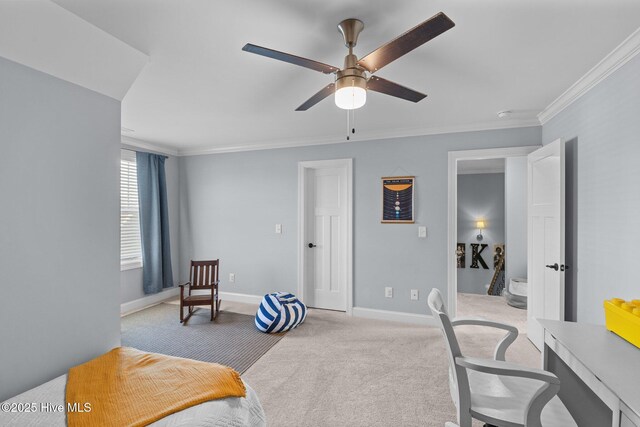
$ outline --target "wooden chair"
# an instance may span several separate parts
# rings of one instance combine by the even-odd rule
[[[557,395],[560,388],[560,381],[554,374],[540,369],[533,369],[506,362],[505,355],[507,348],[517,337],[519,331],[513,326],[482,319],[470,318],[450,320],[441,295],[437,289],[433,289],[428,297],[428,304],[434,318],[441,328],[446,341],[450,367],[449,374],[449,382],[452,398],[457,409],[458,423],[459,427],[472,427],[472,418],[494,426],[505,427],[522,426],[526,427],[557,426],[568,427],[577,425]],[[494,359],[471,358],[463,356],[453,328],[460,325],[476,325],[497,328],[508,332],[495,348]]]
[[[211,306],[211,321],[215,319],[218,313],[221,300],[218,295],[219,275],[219,259],[206,261],[191,261],[190,274],[190,278],[189,282],[179,285],[180,289],[180,323],[186,323],[193,313],[195,306]],[[193,290],[198,291],[209,291],[205,294],[192,295]],[[184,318],[184,306],[188,307],[188,315]],[[184,290],[185,286],[188,286],[188,293],[186,296]]]

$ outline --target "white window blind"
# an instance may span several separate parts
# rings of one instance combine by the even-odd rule
[[[136,158],[134,151],[121,149],[121,173],[120,177],[121,199],[121,268],[133,268],[142,266],[142,261],[138,201]]]

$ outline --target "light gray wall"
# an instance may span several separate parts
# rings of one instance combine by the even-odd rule
[[[180,199],[181,278],[186,279],[189,259],[221,258],[221,291],[258,295],[277,290],[295,291],[297,286],[297,170],[299,161],[341,158],[354,158],[354,306],[426,314],[425,296],[432,287],[438,287],[446,296],[447,286],[447,151],[455,150],[532,145],[539,145],[541,136],[539,127],[516,129],[450,134],[372,141],[356,141],[320,146],[184,157],[180,158]],[[396,173],[416,175],[416,224],[381,224],[381,177]],[[417,225],[427,225],[428,239],[417,238]],[[394,286],[394,299],[384,298],[384,286]],[[420,290],[420,301],[410,301],[411,288]],[[283,224],[283,235],[274,234],[275,223]],[[236,284],[230,284],[227,277],[230,272],[236,273]]]
[[[62,374],[69,368],[107,351],[120,343],[118,275],[119,267],[119,187],[120,102],[34,70],[0,58],[0,197],[2,204],[0,213],[0,401]]]
[[[505,158],[505,233],[506,255],[506,283],[512,278],[527,278],[527,272],[527,160],[526,156]]]
[[[179,209],[178,158],[174,156],[168,156],[166,154],[156,153],[167,156],[165,164],[169,217],[171,253],[174,283],[177,287],[180,275],[180,255],[179,232],[180,225],[179,218]],[[142,268],[135,268],[121,271],[120,276],[120,298],[121,304],[142,298],[146,296],[143,291],[142,276]],[[121,147],[137,151],[143,151],[152,152],[154,151],[145,150],[124,144]]]
[[[132,268],[134,269],[122,270],[120,273],[120,303],[126,303],[145,297],[142,287],[142,268]]]
[[[577,320],[581,322],[604,323],[602,304],[603,300],[615,297],[628,299],[637,298],[640,293],[637,264],[640,235],[637,218],[640,211],[640,81],[640,56],[636,56],[543,126],[543,142],[547,144],[560,137],[567,141],[575,138],[577,150],[577,237],[578,241],[577,266]]]
[[[490,174],[466,174],[458,175],[458,183],[457,242],[466,244],[466,267],[457,269],[457,291],[464,293],[486,294],[485,285],[490,283],[495,271],[493,267],[493,252],[495,244],[505,243],[505,173],[492,173]],[[478,269],[470,268],[472,257],[471,243],[485,244],[489,246],[480,254],[489,268],[485,270],[480,263]],[[477,241],[478,230],[475,223],[479,219],[484,219],[486,228],[482,231],[483,241]]]

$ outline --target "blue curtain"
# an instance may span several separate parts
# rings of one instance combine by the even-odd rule
[[[170,246],[170,240],[165,170],[164,166],[166,157],[148,153],[136,152],[139,211],[143,266],[143,289],[145,294],[153,294],[173,286]]]

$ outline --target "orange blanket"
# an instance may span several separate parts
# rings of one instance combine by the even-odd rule
[[[246,391],[238,373],[231,368],[221,365],[150,353],[145,353],[132,348],[118,347],[103,355],[69,370],[66,389],[67,415],[68,426],[143,426],[186,408],[211,400],[227,397],[245,397]]]

